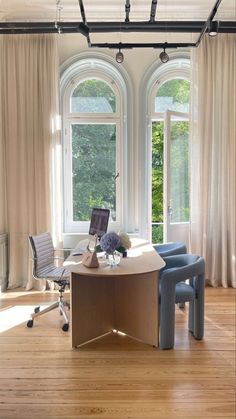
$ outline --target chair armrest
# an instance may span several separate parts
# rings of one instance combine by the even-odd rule
[[[164,268],[162,269],[164,270],[172,268],[177,268],[191,264],[195,262],[199,259],[199,256],[195,255],[187,254],[182,254],[180,255],[175,255],[163,257],[163,261],[164,260],[166,264]]]
[[[179,282],[184,281],[205,272],[204,271],[205,267],[205,263],[203,258],[198,256],[195,256],[196,260],[192,263],[188,265],[180,266],[173,266],[170,268],[164,268],[164,269],[161,274],[161,279],[174,282],[175,284]],[[168,258],[164,258],[164,260],[171,258],[175,258],[175,256],[172,256]],[[173,263],[170,264],[173,265]]]
[[[54,253],[58,254],[56,253],[59,253],[61,255],[63,256],[58,256],[58,258],[62,258],[60,259],[64,260],[69,256],[73,249],[71,248],[56,248],[54,249]]]
[[[53,252],[60,251],[71,251],[74,249],[72,248],[57,248],[53,250],[55,251]]]

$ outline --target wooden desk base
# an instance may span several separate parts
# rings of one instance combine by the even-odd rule
[[[71,285],[71,307],[72,347],[77,347],[91,340],[110,332],[115,329],[125,333],[134,338],[157,347],[158,345],[158,300],[159,296],[158,289],[158,271],[142,274],[98,277],[88,276],[72,272]]]

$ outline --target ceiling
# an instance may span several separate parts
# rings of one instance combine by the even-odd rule
[[[61,14],[61,19],[67,21],[77,21],[81,20],[80,9],[78,0],[0,0],[0,19],[3,21],[54,21],[56,16],[57,3],[62,7]],[[215,3],[215,0],[158,0],[157,5],[156,20],[181,20],[179,21],[190,20],[195,21],[202,20],[206,20]],[[125,0],[83,0],[87,21],[125,21]],[[150,17],[151,0],[131,0],[130,21],[148,21]],[[217,20],[236,20],[236,0],[222,0],[217,13]]]
[[[53,22],[82,22],[80,10],[79,0],[0,0],[0,27],[10,22]],[[155,22],[183,22],[187,21],[196,22],[206,22],[217,0],[157,0]],[[127,43],[132,42],[196,42],[201,31],[189,33],[173,33],[165,27],[161,33],[145,33],[141,32],[137,33],[133,30],[124,32],[119,28],[112,33],[94,32],[91,30],[90,37],[92,43],[97,42],[117,42]],[[125,6],[126,0],[83,0],[85,14],[88,25],[97,22],[101,24],[103,22],[125,22]],[[150,18],[151,4],[152,0],[130,0],[130,7],[129,20],[131,23],[140,22],[149,22]],[[236,22],[236,0],[222,0],[215,16],[213,20]]]

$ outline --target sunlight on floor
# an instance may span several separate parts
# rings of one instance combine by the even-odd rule
[[[0,333],[2,333],[10,329],[19,325],[20,324],[28,321],[30,317],[30,314],[34,312],[35,305],[19,305],[21,306],[17,306],[4,309],[0,312]],[[44,305],[43,308],[47,308],[47,305]]]

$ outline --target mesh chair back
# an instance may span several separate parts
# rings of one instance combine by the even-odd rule
[[[31,245],[34,261],[34,276],[41,277],[43,272],[48,268],[50,269],[54,267],[54,261],[53,263],[54,253],[54,249],[51,234],[46,232],[36,236],[29,236],[29,241]]]

